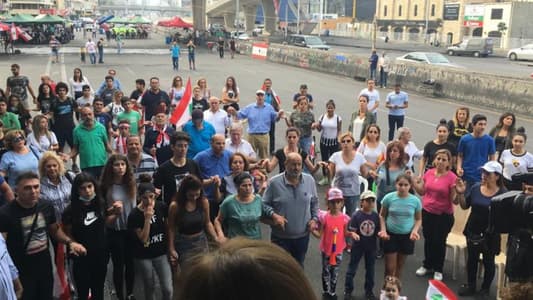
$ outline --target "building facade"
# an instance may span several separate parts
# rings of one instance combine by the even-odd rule
[[[442,24],[442,20],[443,0],[381,0],[377,2],[376,9],[377,28],[380,35],[389,37],[389,39],[433,42],[439,39],[439,29]]]

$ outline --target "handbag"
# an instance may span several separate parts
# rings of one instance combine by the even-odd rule
[[[486,235],[483,233],[471,233],[466,237],[467,241],[467,244],[469,247],[478,249],[481,251],[483,251],[487,249],[487,242]]]

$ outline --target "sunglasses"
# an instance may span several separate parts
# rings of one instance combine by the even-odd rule
[[[15,137],[13,140],[13,143],[17,143],[21,141],[24,141],[25,139],[25,138],[21,136],[17,136],[19,137]]]
[[[341,143],[345,144],[352,143],[352,140],[350,139],[345,139],[347,140],[342,140]]]

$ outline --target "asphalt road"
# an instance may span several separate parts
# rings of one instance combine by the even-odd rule
[[[345,121],[342,128],[347,129],[346,123],[356,106],[355,97],[364,86],[361,82],[356,82],[349,78],[319,73],[293,67],[289,67],[240,56],[233,60],[227,58],[219,59],[217,55],[200,51],[197,55],[197,71],[182,69],[178,72],[172,72],[170,55],[131,54],[119,55],[108,54],[105,59],[106,65],[81,65],[83,72],[94,86],[103,81],[107,68],[111,67],[117,69],[117,76],[125,88],[126,95],[133,90],[135,79],[143,77],[146,81],[153,76],[160,76],[162,89],[169,89],[173,76],[180,74],[186,81],[189,76],[194,83],[199,77],[205,77],[214,95],[219,95],[226,77],[231,75],[235,77],[241,92],[241,106],[255,101],[255,91],[260,88],[264,78],[272,78],[273,87],[282,100],[282,107],[288,111],[291,104],[292,95],[297,92],[300,84],[306,83],[316,102],[315,115],[317,119],[324,111],[325,102],[333,98],[337,104],[337,112]],[[451,119],[457,106],[464,104],[442,99],[436,99],[410,94],[410,106],[407,112],[406,126],[412,129],[414,142],[420,147],[435,137],[435,126],[441,118]],[[20,63],[21,73],[28,76],[33,87],[37,89],[40,74],[49,73],[55,81],[63,81],[72,75],[73,68],[79,66],[79,55],[65,54],[60,64],[50,64],[46,55],[23,55],[10,57],[0,56],[0,69],[4,70],[3,81],[9,72],[9,64]],[[423,258],[422,241],[417,241],[415,254],[409,257],[402,278],[404,282],[403,294],[412,299],[423,299],[427,286],[427,278],[418,278],[413,274],[420,265]],[[321,265],[317,240],[312,238],[305,265],[305,271],[318,296],[321,292],[321,283],[320,279]],[[447,261],[444,272],[444,282],[455,290],[464,281],[465,268],[461,267],[457,281],[451,279],[451,263]],[[489,126],[493,126],[501,112],[488,111],[481,107],[472,107],[472,113],[485,113],[489,119]],[[363,271],[361,265],[356,278],[356,299],[362,299]],[[384,269],[383,261],[379,260],[376,265],[376,293],[383,282],[382,277]],[[382,129],[384,137],[387,130],[386,113],[381,107],[378,114],[378,123]],[[280,123],[277,127],[276,138],[277,147],[283,146],[285,125]],[[533,132],[533,119],[518,118],[517,124],[526,128],[526,132]],[[337,289],[338,293],[342,293],[345,269],[349,259],[346,255],[342,263],[341,276]],[[141,48],[143,44],[158,42],[142,41],[127,41],[126,49],[136,47]],[[382,89],[380,91],[382,102],[388,90]],[[180,62],[182,68],[187,64],[185,55]],[[268,228],[264,229],[264,239],[268,238]],[[320,186],[320,193],[323,197],[324,188]],[[493,286],[492,296],[496,292]],[[531,145],[527,148],[532,151]]]

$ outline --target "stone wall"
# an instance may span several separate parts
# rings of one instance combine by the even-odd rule
[[[466,69],[445,68],[432,66],[406,63],[396,64],[392,63],[388,82],[390,87],[397,82],[402,84],[402,88],[409,92],[414,92],[433,97],[443,97],[467,105],[475,105],[501,111],[509,111],[523,115],[533,116],[533,80],[512,78],[501,76],[471,72]],[[340,75],[362,80],[368,76],[368,57],[317,50],[306,49],[278,44],[270,44],[268,52],[268,61],[331,74]],[[251,44],[241,43],[242,53],[248,56],[251,52]],[[427,85],[422,83],[429,80],[435,81],[435,85]]]

